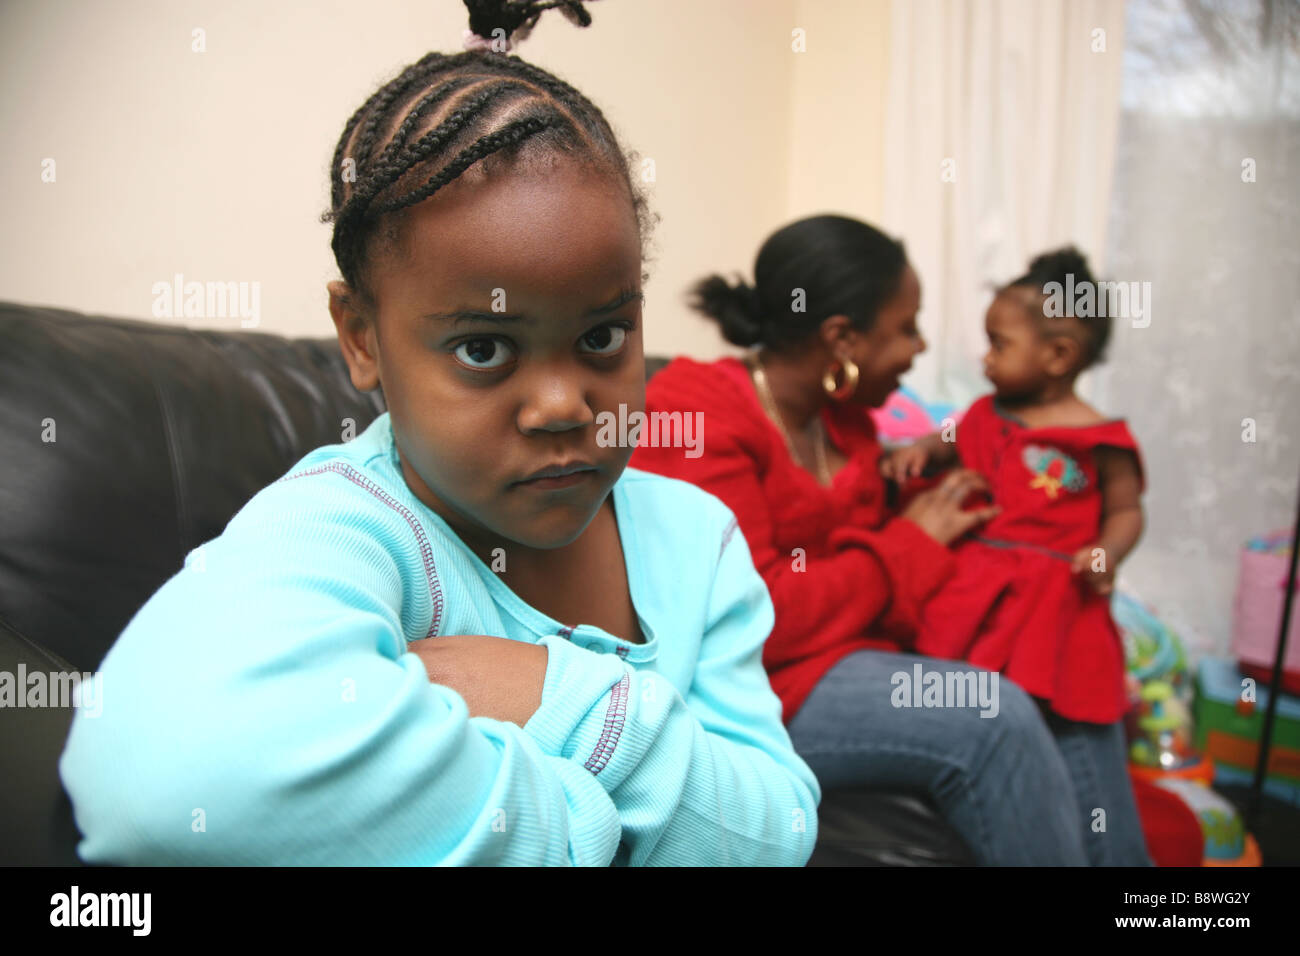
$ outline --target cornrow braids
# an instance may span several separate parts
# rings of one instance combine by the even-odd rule
[[[647,198],[631,172],[637,154],[625,153],[605,116],[586,96],[554,75],[513,55],[468,50],[458,54],[429,53],[380,88],[351,116],[335,148],[331,170],[331,207],[320,220],[334,225],[331,247],[343,278],[371,308],[375,301],[365,277],[375,239],[395,242],[405,210],[433,196],[477,165],[476,175],[486,176],[512,160],[539,161],[555,153],[584,162],[624,184],[631,198],[644,248],[654,221]],[[498,28],[516,36],[532,27],[545,9],[557,8],[580,27],[590,25],[590,16],[576,0],[521,3],[508,0],[466,0],[473,32],[486,37]]]

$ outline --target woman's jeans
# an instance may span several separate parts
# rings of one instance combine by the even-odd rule
[[[861,784],[928,794],[982,865],[1149,865],[1126,765],[1121,725],[1088,725],[1053,720],[1051,733],[1032,698],[1008,680],[964,663],[869,650],[846,655],[822,678],[788,726],[795,749],[815,773],[824,789]],[[948,673],[981,677],[987,694],[983,705],[973,692],[961,707]],[[918,663],[922,674],[943,674],[949,698],[933,697],[945,706],[923,706],[926,678],[914,689]]]

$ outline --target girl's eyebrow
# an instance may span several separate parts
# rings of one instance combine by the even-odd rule
[[[450,312],[425,314],[419,317],[423,320],[432,320],[451,321],[454,325],[466,321],[486,321],[500,323],[509,323],[529,321],[529,317],[519,313],[493,312],[467,308],[462,308]],[[630,288],[621,291],[615,298],[606,303],[594,307],[587,312],[584,317],[588,318],[608,314],[615,311],[634,300],[644,301],[644,294],[638,289]]]

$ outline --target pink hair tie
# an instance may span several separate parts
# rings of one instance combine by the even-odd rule
[[[492,47],[493,40],[481,36],[467,28],[463,30],[463,45],[466,50],[488,52],[495,52]],[[505,42],[505,51],[509,51],[512,47],[510,39],[508,37]]]

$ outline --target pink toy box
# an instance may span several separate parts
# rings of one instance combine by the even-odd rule
[[[1238,582],[1233,614],[1231,652],[1240,662],[1243,673],[1265,683],[1271,681],[1289,566],[1291,533],[1289,529],[1251,539],[1241,553]],[[1282,684],[1284,691],[1300,695],[1300,601],[1298,599],[1290,620]]]

